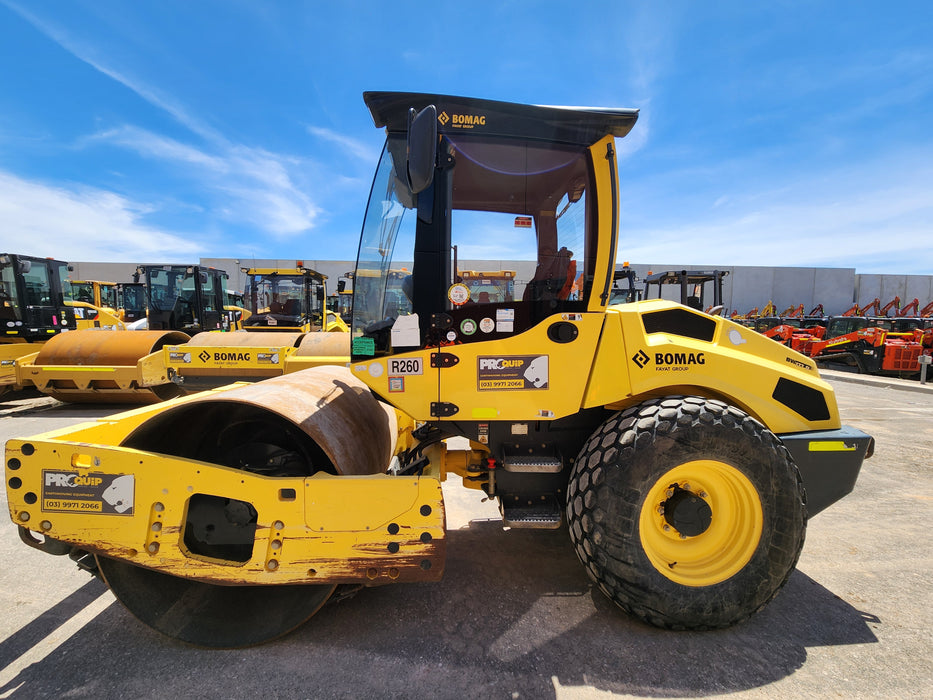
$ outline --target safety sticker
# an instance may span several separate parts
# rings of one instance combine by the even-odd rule
[[[388,377],[388,391],[391,393],[400,393],[405,391],[404,384],[404,377],[400,376],[396,377]]]
[[[497,309],[496,314],[496,328],[497,332],[506,333],[511,333],[514,329],[514,321],[515,313],[514,309],[508,308],[503,309]]]
[[[488,434],[489,430],[489,423],[478,423],[478,441],[482,444],[488,444],[489,440]]]
[[[470,288],[466,285],[462,283],[456,283],[449,288],[448,293],[448,298],[454,306],[461,306],[470,300],[471,295]]]
[[[42,510],[48,512],[71,512],[110,515],[134,515],[135,484],[135,477],[131,474],[118,475],[106,473],[42,470]]]
[[[356,355],[365,355],[370,356],[375,355],[375,341],[373,338],[365,337],[355,337],[352,341],[352,353]]]
[[[548,355],[538,356],[496,356],[478,357],[477,377],[478,381],[477,390],[525,390],[548,389]]]
[[[472,319],[467,318],[463,320],[460,325],[460,330],[463,335],[470,336],[474,334],[477,330],[477,323]]]

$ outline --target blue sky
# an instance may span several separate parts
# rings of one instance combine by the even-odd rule
[[[375,128],[360,96],[365,89],[435,92],[541,104],[638,107],[642,114],[633,132],[619,143],[623,212],[618,261],[691,263],[706,266],[757,265],[853,267],[860,273],[933,274],[933,2],[572,2],[310,2],[53,0],[44,2],[0,0],[0,250],[78,261],[189,262],[201,257],[354,259],[364,206],[384,134]]]

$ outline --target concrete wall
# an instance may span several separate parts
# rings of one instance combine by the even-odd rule
[[[933,276],[923,275],[883,275],[867,274],[857,276],[855,293],[861,306],[865,306],[877,297],[883,306],[896,296],[900,298],[902,308],[911,303],[915,298],[919,300],[920,310],[933,299]]]
[[[670,270],[725,270],[730,273],[723,279],[723,303],[726,315],[736,309],[741,315],[756,307],[763,311],[770,300],[775,306],[778,313],[802,303],[806,314],[818,304],[822,304],[826,314],[840,313],[851,307],[857,276],[852,268],[789,268],[756,266],[726,267],[699,266],[686,264],[666,264],[634,264],[629,266],[635,270],[642,282],[650,272],[658,273]],[[679,288],[673,285],[666,285],[662,291],[664,298],[679,299]],[[706,290],[707,300],[712,300],[712,293],[710,289]]]
[[[723,283],[723,302],[727,316],[733,309],[743,314],[755,307],[762,309],[771,300],[779,311],[803,303],[805,312],[822,303],[826,314],[840,314],[857,302],[863,307],[877,297],[883,305],[898,295],[903,307],[918,297],[920,309],[933,299],[933,275],[893,275],[857,274],[853,268],[829,268],[742,266],[717,268],[730,271]],[[243,290],[246,276],[239,269],[243,267],[295,267],[295,259],[267,259],[201,258],[200,264],[225,270],[230,277],[230,289]],[[112,263],[78,262],[74,264],[73,279],[95,279],[119,282],[131,280],[137,263]],[[516,295],[520,296],[525,283],[534,273],[534,263],[526,261],[499,261],[490,265],[489,261],[459,260],[460,269],[516,269]],[[304,260],[304,265],[328,276],[328,292],[336,290],[336,280],[355,268],[355,261]],[[714,266],[701,266],[682,263],[632,264],[641,281],[638,286],[644,288],[644,278],[651,272],[688,269],[713,270]],[[669,286],[663,290],[665,298],[679,298],[679,289]],[[399,267],[410,267],[410,263],[398,263]],[[711,300],[712,295],[709,289],[706,293]]]

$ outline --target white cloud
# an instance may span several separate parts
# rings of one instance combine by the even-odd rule
[[[5,252],[26,254],[72,261],[96,260],[104,262],[158,260],[168,262],[194,260],[205,252],[192,236],[182,232],[171,232],[145,225],[141,220],[149,208],[108,191],[86,188],[68,189],[22,179],[12,174],[0,171],[0,248]]]
[[[854,267],[861,273],[933,274],[933,202],[928,193],[933,190],[933,170],[927,157],[919,152],[859,164],[856,171],[842,171],[783,182],[772,179],[771,188],[749,189],[739,182],[726,194],[710,194],[709,200],[715,204],[704,208],[678,201],[673,189],[655,202],[661,209],[646,211],[630,193],[624,204],[619,256],[629,260],[655,260],[676,249],[680,260],[723,266],[736,265]],[[626,207],[632,207],[640,224],[626,227]]]
[[[361,161],[368,166],[377,161],[379,153],[368,145],[356,139],[351,138],[326,128],[308,125],[307,130],[312,135],[335,144],[355,158]]]
[[[66,50],[95,69],[124,86],[155,107],[166,112],[205,143],[203,149],[132,126],[106,130],[84,140],[107,142],[136,151],[142,156],[184,166],[179,172],[207,178],[200,183],[212,200],[213,212],[225,220],[241,224],[251,224],[262,231],[284,239],[312,228],[320,210],[295,183],[289,168],[298,165],[297,160],[260,149],[232,143],[220,133],[192,115],[173,98],[125,71],[117,70],[97,46],[73,36],[53,21],[41,18],[18,6],[13,6],[14,10]]]
[[[312,228],[320,210],[293,181],[289,169],[301,164],[298,160],[269,152],[265,150],[220,142],[212,145],[215,152],[211,153],[140,128],[125,126],[98,133],[85,141],[104,142],[132,150],[144,157],[183,166],[183,171],[205,190],[207,197],[216,200],[214,213],[231,222],[252,224],[259,230],[284,239]]]

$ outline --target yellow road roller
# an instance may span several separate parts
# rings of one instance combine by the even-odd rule
[[[375,175],[360,240],[354,292],[349,366],[313,368],[248,385],[226,387],[64,430],[7,442],[5,472],[11,517],[27,544],[53,554],[67,554],[108,583],[116,598],[142,622],[178,640],[206,647],[242,647],[275,638],[305,621],[339,589],[441,578],[446,544],[442,482],[451,474],[497,503],[509,528],[553,529],[555,537],[569,536],[589,577],[607,597],[628,613],[662,628],[704,630],[737,624],[767,604],[788,580],[803,546],[807,520],[851,491],[874,440],[841,422],[834,394],[811,360],[729,320],[665,299],[610,305],[618,237],[619,203],[616,145],[636,124],[637,110],[533,106],[454,96],[370,91],[363,98],[387,139]],[[535,271],[516,281],[512,300],[482,299],[456,276],[453,250],[483,270],[483,251],[498,258],[534,257]],[[410,269],[399,295],[386,293],[392,270]]]
[[[242,325],[242,330],[230,333],[203,332],[196,335],[182,345],[168,345],[161,351],[168,378],[189,393],[219,386],[238,380],[251,381],[285,374],[320,365],[345,365],[349,360],[350,343],[349,328],[340,315],[325,306],[327,276],[296,261],[295,268],[241,268],[247,278],[244,300],[248,314]]]
[[[248,270],[253,289],[241,330],[235,330],[242,320],[232,316],[233,306],[220,307],[226,296],[226,273],[209,267],[153,265],[138,267],[136,279],[143,279],[150,298],[148,324],[158,330],[136,330],[129,334],[82,326],[34,353],[17,358],[13,372],[17,386],[30,386],[61,401],[76,403],[115,403],[144,404],[158,402],[237,381],[254,381],[320,365],[345,364],[349,361],[349,329],[338,315],[323,308],[325,276],[307,268]],[[265,296],[279,312],[290,303],[289,314],[276,313],[253,303]],[[209,329],[192,336],[182,330]]]
[[[168,344],[176,345],[188,341],[192,332],[230,329],[234,321],[224,309],[227,275],[224,271],[196,265],[139,265],[134,275],[134,283],[143,286],[147,302],[147,330],[135,331],[117,330],[83,325],[76,330],[61,335],[35,353],[18,359],[13,369],[16,384],[21,387],[33,386],[40,391],[63,401],[106,403],[152,403],[181,395],[185,392],[174,384],[163,362],[161,348]],[[91,294],[94,289],[79,286],[74,288]],[[88,306],[88,302],[76,302],[72,304]],[[107,310],[94,307],[103,314]],[[85,312],[81,307],[73,312]]]
[[[17,254],[0,254],[0,396],[20,388],[16,380],[15,364],[19,359],[36,353],[48,339],[77,327],[76,313],[70,301],[69,264],[63,261]]]

